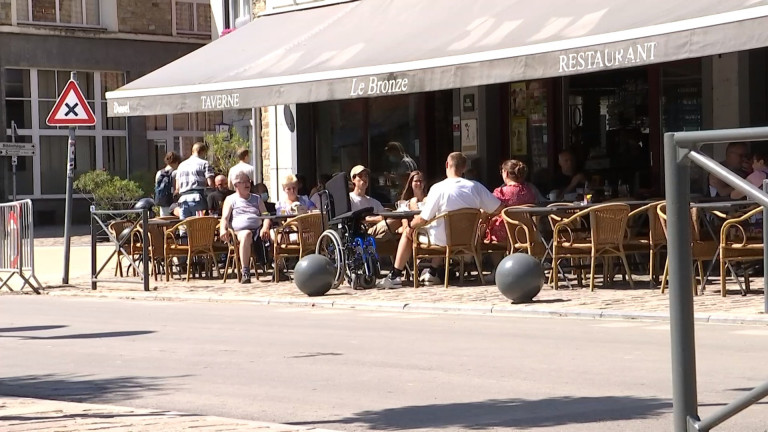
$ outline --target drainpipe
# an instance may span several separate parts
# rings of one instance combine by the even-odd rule
[[[264,181],[263,168],[263,158],[262,154],[263,148],[262,143],[261,112],[261,108],[251,108],[251,129],[252,133],[251,140],[251,164],[256,168],[258,180],[254,179],[254,183],[262,182]]]

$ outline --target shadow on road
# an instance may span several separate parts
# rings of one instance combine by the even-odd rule
[[[58,329],[68,327],[65,325],[42,325],[40,326],[26,326],[18,327],[0,328],[0,333],[24,332],[33,331],[41,331]]]
[[[154,333],[156,331],[119,331],[115,332],[109,332],[87,333],[65,335],[43,336],[20,336],[12,335],[4,336],[0,335],[0,337],[12,337],[25,340],[59,340],[82,339],[112,338],[115,337],[126,337],[144,335]]]
[[[618,420],[646,419],[667,413],[672,407],[671,401],[663,399],[626,396],[606,396],[604,397],[559,397],[536,400],[516,399],[494,399],[480,402],[476,402],[413,406],[359,412],[351,417],[328,421],[292,423],[298,425],[339,424],[363,424],[373,430],[405,430],[410,429],[455,427],[472,430],[480,430],[504,427],[548,427],[572,424],[582,424]]]
[[[0,377],[0,395],[58,400],[73,402],[92,403],[111,403],[139,398],[147,396],[147,392],[167,393],[176,389],[171,385],[169,381],[186,376],[156,377],[135,377],[127,376],[111,378],[94,378],[89,375],[77,375],[46,374],[42,375],[30,375],[11,377]]]

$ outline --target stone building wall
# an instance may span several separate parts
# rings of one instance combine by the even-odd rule
[[[118,22],[118,28],[120,32],[165,35],[173,35],[172,6],[172,0],[117,0]]]

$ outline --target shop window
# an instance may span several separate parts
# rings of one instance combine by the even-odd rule
[[[368,164],[364,157],[362,142],[367,142],[364,132],[364,115],[365,100],[342,100],[336,101],[321,102],[314,104],[315,114],[315,125],[316,155],[318,174],[332,174],[342,171],[347,171],[352,167],[358,164]]]
[[[107,112],[106,92],[109,92],[117,89],[121,87],[125,84],[125,73],[106,72],[101,74],[101,88],[100,93],[104,102],[102,102],[102,127],[106,130],[126,130],[126,117],[108,117]]]
[[[65,194],[66,181],[67,161],[68,140],[67,136],[40,136],[40,160],[41,172],[46,173],[41,178],[41,194]],[[84,173],[96,169],[95,144],[95,136],[77,136],[76,141],[75,168],[75,178]]]
[[[185,1],[176,1],[175,5],[176,23],[176,33],[210,35],[211,31],[211,10],[207,0],[189,0]]]
[[[18,157],[16,169],[16,190],[17,196],[22,195],[30,195],[34,193],[33,188],[34,184],[33,179],[33,157]],[[3,186],[0,188],[10,199],[13,191],[12,158],[8,157],[0,157],[0,163],[4,163],[4,171],[5,175],[3,179]],[[32,136],[19,135],[15,137],[16,142],[20,142],[29,143],[33,142]],[[12,132],[8,130],[7,132],[9,136]]]
[[[102,149],[104,168],[106,170],[113,175],[123,178],[127,177],[127,162],[128,158],[127,151],[127,142],[126,137],[110,137],[102,137]]]
[[[44,23],[83,26],[81,25],[94,26],[100,26],[100,11],[99,0],[17,0],[17,20],[21,22]]]
[[[5,92],[6,96],[5,103],[6,120],[7,122],[6,127],[10,128],[12,120],[16,125],[18,129],[32,129],[32,106],[30,80],[30,71],[19,69],[5,69]]]
[[[510,83],[509,92],[509,154],[511,158],[524,161],[528,166],[532,181],[541,183],[540,178],[548,177],[549,154],[548,133],[548,103],[547,82],[543,80]]]

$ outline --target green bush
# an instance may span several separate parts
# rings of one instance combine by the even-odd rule
[[[249,142],[238,134],[236,130],[231,130],[231,132],[224,132],[217,134],[212,134],[206,135],[204,139],[209,148],[208,154],[207,158],[216,173],[226,175],[231,167],[238,163],[237,152],[240,147],[250,148]]]
[[[100,210],[120,210],[130,208],[134,202],[145,195],[137,182],[113,176],[104,171],[91,171],[81,175],[73,184],[74,188],[79,192],[85,194],[89,194],[93,196],[93,204]]]

